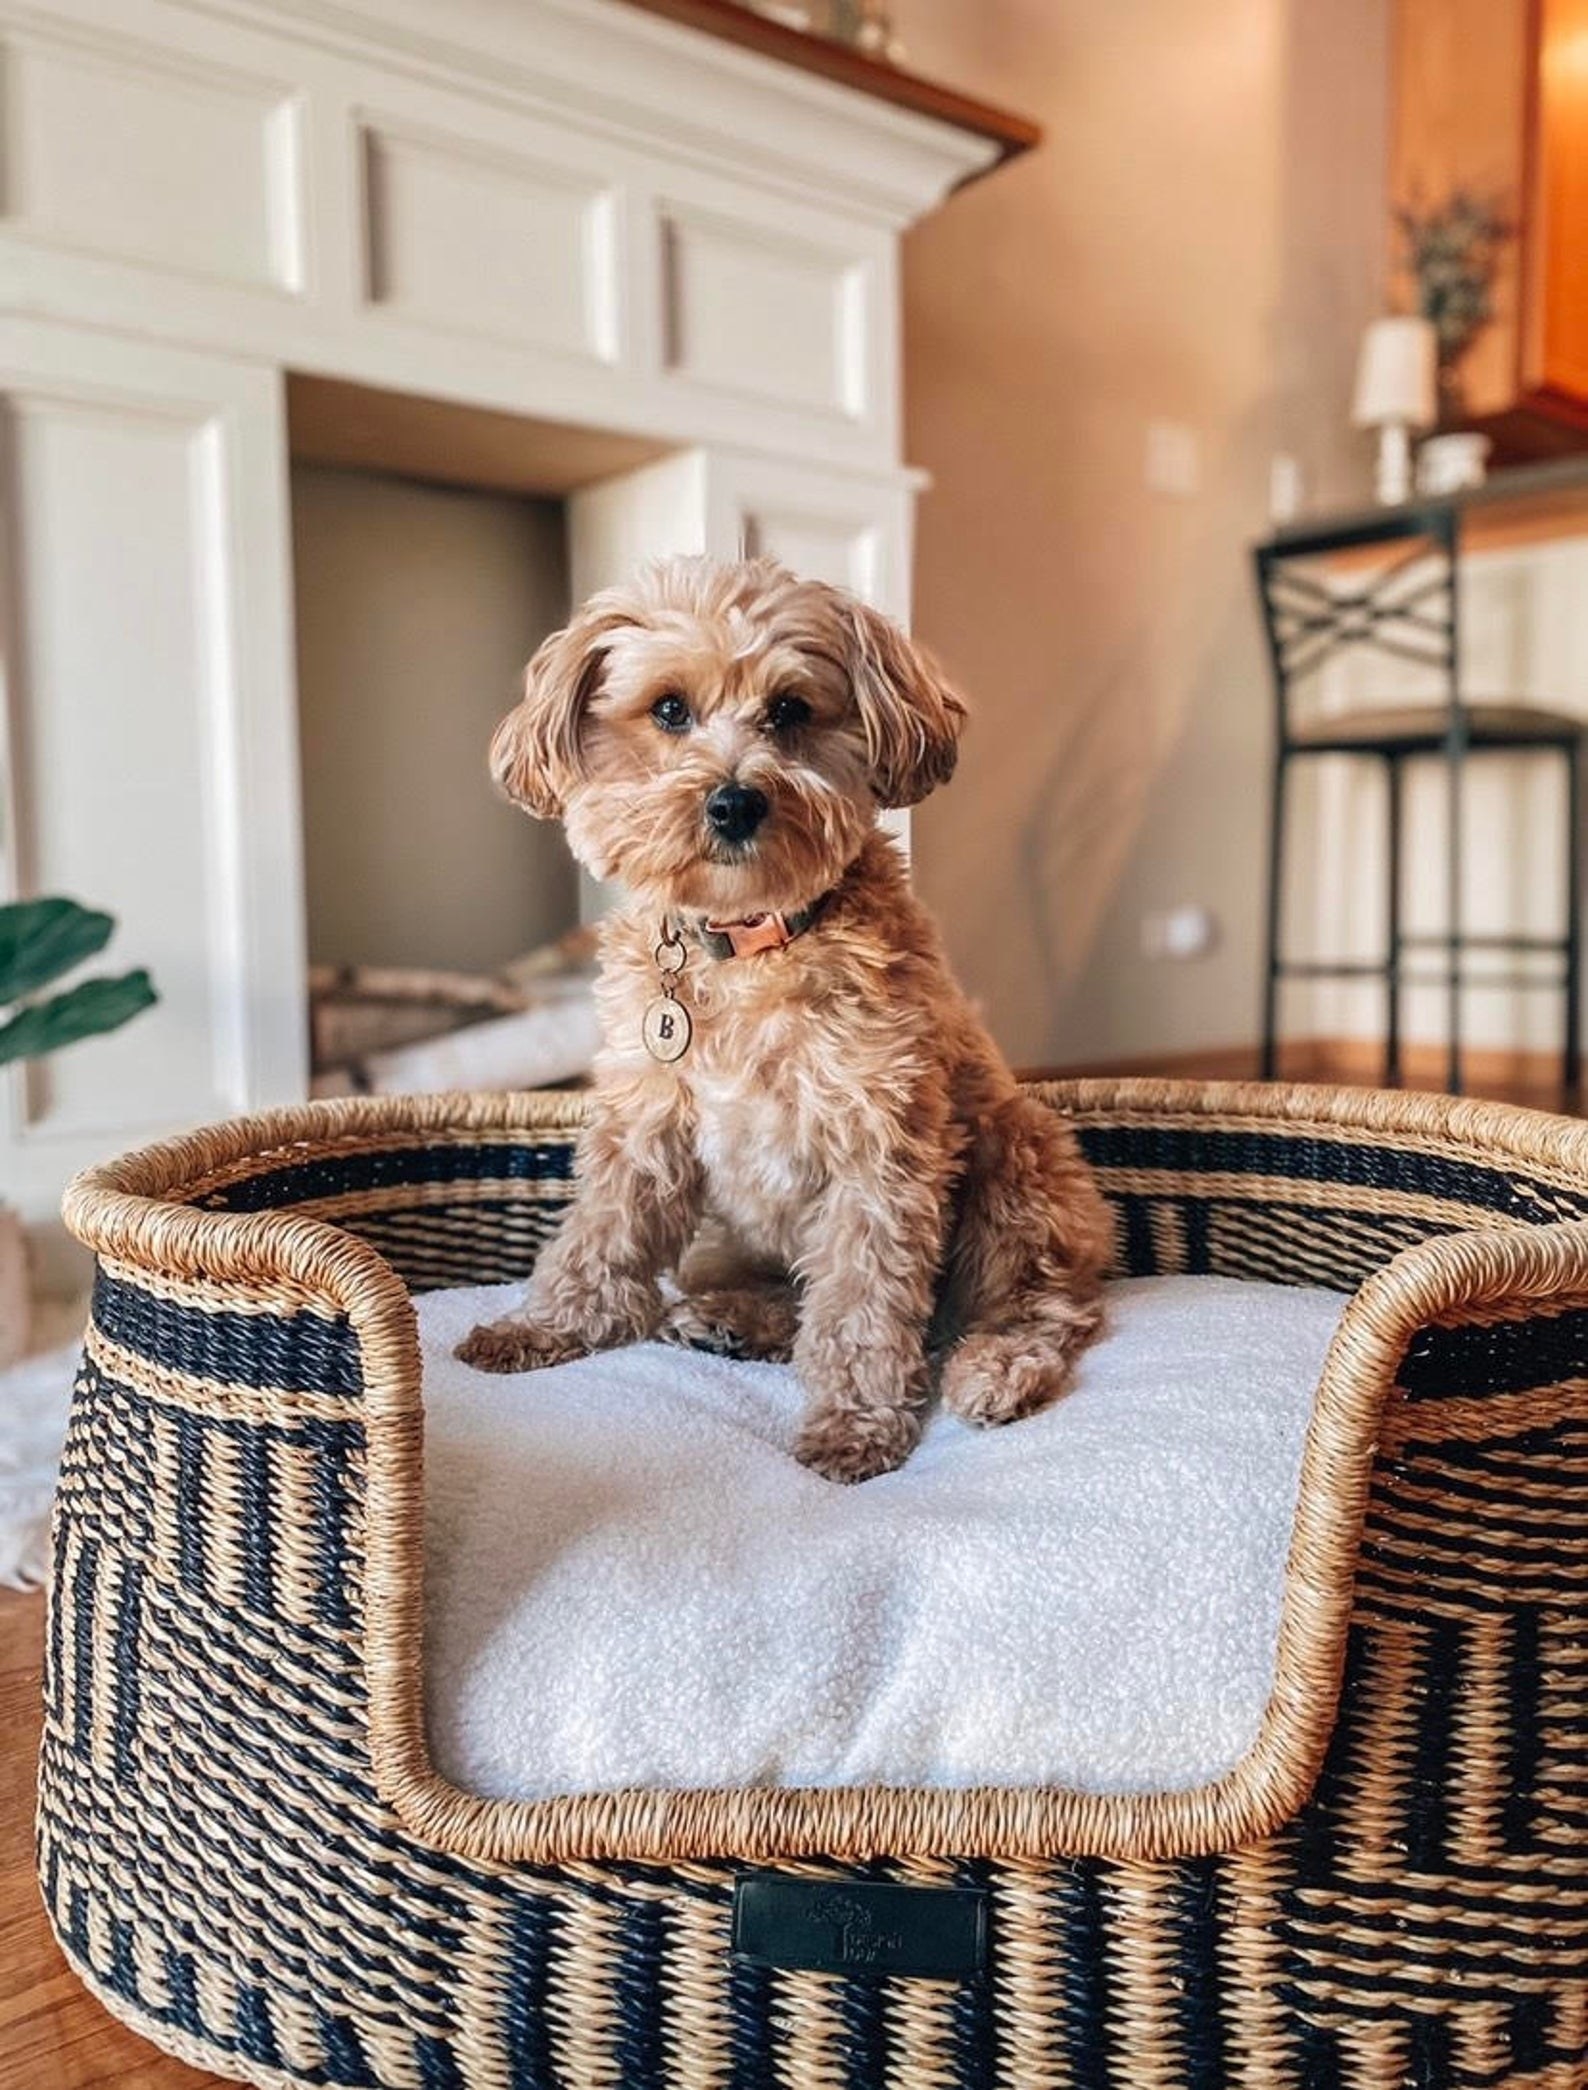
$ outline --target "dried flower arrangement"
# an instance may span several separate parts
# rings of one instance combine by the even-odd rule
[[[1457,187],[1439,204],[1426,206],[1417,199],[1398,207],[1394,214],[1402,245],[1402,263],[1415,289],[1416,311],[1434,325],[1437,340],[1441,426],[1462,418],[1461,366],[1475,341],[1494,316],[1494,293],[1501,262],[1517,228],[1498,199]]]

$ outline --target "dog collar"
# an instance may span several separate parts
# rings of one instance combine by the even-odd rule
[[[709,955],[718,960],[750,956],[784,947],[811,928],[832,898],[831,890],[819,896],[807,906],[794,912],[761,912],[736,920],[707,919],[695,927],[695,936]]]

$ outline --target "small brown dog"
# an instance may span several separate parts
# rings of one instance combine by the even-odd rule
[[[593,598],[530,662],[522,701],[496,732],[491,767],[505,793],[538,817],[563,817],[574,853],[596,877],[618,881],[627,899],[604,923],[599,998],[604,1031],[572,1208],[535,1270],[522,1314],[473,1331],[458,1355],[486,1371],[520,1371],[650,1336],[793,1360],[811,1402],[797,1456],[833,1481],[860,1481],[898,1466],[918,1439],[932,1346],[945,1349],[940,1385],[946,1406],[976,1423],[1007,1423],[1054,1400],[1098,1323],[1109,1222],[1071,1133],[1051,1111],[1021,1092],[958,986],[877,813],[915,803],[952,774],[964,707],[899,628],[846,594],[762,560],[733,564],[681,557]],[[683,1295],[668,1305],[658,1281],[673,1272]]]

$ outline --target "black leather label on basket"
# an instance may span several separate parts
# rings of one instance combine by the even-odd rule
[[[979,1977],[985,1970],[987,1947],[987,1896],[981,1891],[863,1881],[827,1880],[767,1872],[741,1874],[734,1885],[733,1950],[736,1957],[777,1969],[964,1980]]]

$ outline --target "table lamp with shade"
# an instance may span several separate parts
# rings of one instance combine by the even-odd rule
[[[1433,427],[1437,414],[1437,340],[1432,322],[1416,317],[1384,317],[1371,323],[1364,334],[1358,367],[1352,419],[1356,426],[1379,429],[1376,493],[1380,502],[1391,506],[1408,500],[1412,489],[1411,432]]]

